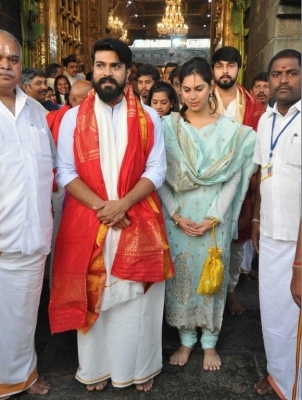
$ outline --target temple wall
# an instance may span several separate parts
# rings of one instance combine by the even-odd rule
[[[292,48],[301,52],[301,5],[300,1],[291,1],[263,0],[252,0],[247,20],[247,24],[249,28],[249,33],[246,39],[246,43],[247,63],[245,77],[245,87],[250,88],[251,83],[253,76],[262,71],[267,71],[267,67],[269,62],[274,55],[280,51],[287,48]]]

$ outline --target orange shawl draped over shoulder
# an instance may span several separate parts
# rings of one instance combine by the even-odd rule
[[[69,195],[63,215],[56,243],[53,272],[53,279],[49,309],[50,326],[53,333],[79,328],[84,333],[88,331],[99,316],[103,291],[106,280],[106,270],[103,257],[103,248],[108,228],[98,220],[95,212],[79,202],[73,197]],[[151,283],[162,281],[173,276],[172,262],[168,248],[163,219],[157,194],[155,190],[146,198],[131,207],[127,212],[132,225],[122,230],[111,273],[121,279],[143,282],[146,289]],[[125,92],[127,103],[128,141],[119,176],[118,187],[119,198],[124,197],[136,184],[145,170],[146,162],[154,142],[154,128],[150,116],[145,112],[138,99],[133,93],[131,86],[127,85]],[[94,110],[95,92],[91,91],[79,108],[74,136],[74,150],[76,167],[80,178],[103,200],[108,200],[106,189],[100,165],[99,134]]]

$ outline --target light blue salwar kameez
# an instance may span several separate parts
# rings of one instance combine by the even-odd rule
[[[255,139],[255,132],[251,129],[222,116],[217,122],[197,130],[175,113],[163,118],[163,124],[167,157],[167,171],[166,180],[159,193],[163,206],[166,228],[175,269],[175,277],[166,283],[166,316],[168,324],[179,328],[182,344],[191,348],[197,340],[195,327],[202,327],[203,332],[202,341],[202,348],[214,348],[220,331],[225,303],[231,240],[237,235],[237,222],[241,206],[252,175],[255,171],[255,165],[252,161]],[[193,237],[189,236],[175,226],[171,216],[176,213],[195,222],[200,222],[206,218],[216,217],[221,223],[215,228],[218,246],[222,250],[222,258],[225,269],[223,289],[218,293],[213,295],[197,295],[197,289],[204,262],[208,255],[208,249],[211,245],[210,235],[209,231],[203,236]]]

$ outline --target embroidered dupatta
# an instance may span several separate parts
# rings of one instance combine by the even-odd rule
[[[202,185],[209,185],[227,182],[236,172],[241,171],[241,177],[235,197],[232,204],[232,235],[236,237],[237,233],[237,222],[242,204],[252,175],[255,171],[256,167],[252,160],[256,136],[251,128],[241,125],[230,119],[223,116],[214,124],[205,128],[211,130],[210,136],[205,145],[200,142],[198,135],[195,130],[190,127],[186,128],[186,124],[178,113],[171,113],[169,116],[163,117],[164,121],[165,140],[168,170],[167,168],[166,180],[175,192],[178,193],[182,191],[193,190]]]
[[[99,315],[106,278],[106,272],[103,256],[103,248],[108,228],[97,219],[94,211],[86,207],[70,195],[65,208],[56,244],[54,263],[53,284],[49,309],[51,330],[57,332],[73,329],[79,329],[84,333],[88,331]],[[147,198],[132,206],[127,212],[132,225],[122,230],[111,273],[118,278],[145,283],[145,290],[153,282],[158,282],[173,276],[173,268],[168,248],[163,219],[157,194],[154,190]],[[144,171],[147,159],[153,146],[153,124],[150,117],[143,109],[129,84],[125,90],[127,103],[128,143],[120,170],[118,185],[118,193],[120,199],[131,190],[139,180]],[[108,199],[102,172],[100,166],[99,135],[94,109],[94,93],[93,89],[81,105],[77,117],[77,124],[74,136],[74,150],[76,167],[80,178],[96,193],[104,200]]]

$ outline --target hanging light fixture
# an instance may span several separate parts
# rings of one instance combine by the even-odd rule
[[[122,37],[121,35],[120,40],[124,42],[125,44],[129,44],[129,40],[127,36],[127,30],[122,30]]]
[[[122,36],[123,32],[123,24],[116,16],[114,19],[114,10],[110,10],[109,13],[107,25],[107,27],[109,30],[112,38],[118,38]]]
[[[182,37],[188,34],[188,26],[184,22],[184,18],[181,12],[181,0],[165,0],[166,6],[165,14],[162,19],[161,23],[157,23],[157,30],[160,36],[164,37],[168,36],[172,38],[175,37]]]

